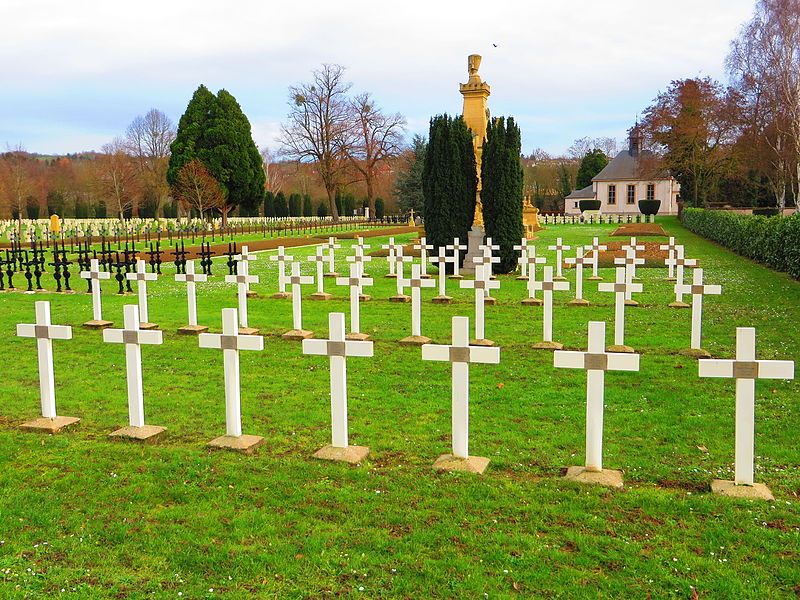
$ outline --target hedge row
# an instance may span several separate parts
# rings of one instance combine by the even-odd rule
[[[721,211],[688,208],[683,211],[683,225],[695,233],[720,244],[738,254],[764,264],[775,270],[787,272],[792,277],[800,280],[800,215],[766,217],[768,216],[745,215]]]

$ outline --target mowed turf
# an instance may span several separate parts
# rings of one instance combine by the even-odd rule
[[[765,381],[756,384],[756,478],[774,491],[775,502],[737,500],[710,495],[710,479],[733,477],[734,382],[698,378],[696,362],[677,353],[689,345],[690,311],[667,308],[674,295],[664,269],[641,269],[640,307],[628,309],[627,343],[641,352],[641,372],[606,374],[605,467],[624,470],[625,489],[612,490],[562,481],[562,468],[584,462],[585,372],[552,368],[552,353],[530,348],[541,337],[542,309],[522,306],[526,283],[501,275],[496,307],[487,307],[486,334],[501,345],[501,364],[471,366],[470,452],[492,459],[485,476],[435,473],[431,463],[450,448],[450,364],[422,361],[420,350],[395,343],[410,332],[410,307],[385,300],[396,292],[384,259],[376,259],[366,269],[375,279],[371,302],[362,304],[362,329],[375,337],[375,357],[348,359],[350,442],[371,447],[371,455],[359,467],[316,460],[310,454],[330,441],[329,369],[325,357],[303,356],[300,344],[277,337],[291,326],[291,300],[272,300],[278,267],[265,252],[251,265],[261,297],[249,301],[250,323],[266,335],[264,352],[241,352],[243,431],[266,437],[266,444],[252,457],[206,449],[205,443],[225,432],[222,354],[174,332],[187,321],[185,285],[173,282],[174,266],[150,286],[150,318],[164,329],[164,345],[142,347],[146,422],[169,427],[166,439],[154,446],[110,441],[106,435],[127,422],[124,348],[102,342],[102,333],[79,328],[91,315],[90,295],[0,294],[0,569],[0,598],[515,598],[793,598],[800,592],[799,382]],[[704,346],[716,357],[733,358],[736,326],[756,326],[759,359],[798,359],[800,342],[797,326],[800,284],[692,235],[672,219],[658,220],[705,268],[706,282],[723,285],[723,295],[705,297]],[[18,424],[39,416],[36,342],[15,336],[15,323],[34,321],[33,302],[50,300],[53,323],[73,325],[74,340],[54,342],[58,413],[83,419],[77,427],[54,437],[21,433]],[[609,344],[613,334],[613,296],[584,283],[588,307],[566,307],[575,291],[556,293],[553,337],[568,349],[585,349],[588,320],[606,320]],[[422,334],[449,344],[451,316],[474,316],[473,293],[447,281],[454,305],[432,305],[435,288],[423,290]],[[236,307],[235,286],[224,282],[225,266],[217,263],[211,283],[197,285],[199,321],[219,333],[222,307]],[[305,301],[317,286],[304,287],[304,327],[326,338],[329,311],[348,312],[347,289],[325,280],[332,302]],[[607,237],[617,226],[551,226],[537,234],[537,253],[555,259],[546,246],[560,236],[572,247]],[[123,304],[136,303],[136,296],[116,297],[114,282],[104,284],[103,315],[121,326]],[[307,274],[315,274],[310,247],[291,249]],[[350,240],[343,240],[336,268],[346,274]],[[389,238],[370,238],[371,251]],[[85,282],[73,276],[74,287],[85,291]],[[614,270],[600,270],[608,282]]]

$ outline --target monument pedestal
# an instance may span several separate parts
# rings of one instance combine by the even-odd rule
[[[482,256],[483,254],[479,247],[484,244],[485,236],[483,227],[474,224],[468,233],[468,248],[467,253],[460,271],[463,274],[474,274],[475,270],[473,259]]]

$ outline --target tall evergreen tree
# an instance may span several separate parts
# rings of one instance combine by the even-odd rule
[[[499,246],[500,263],[493,269],[500,273],[509,273],[516,268],[516,253],[513,246],[518,244],[523,235],[522,214],[523,184],[523,172],[520,162],[521,138],[519,128],[512,117],[506,119],[502,117],[488,121],[487,136],[483,145],[481,170],[482,176],[482,184],[481,197],[486,234]]]
[[[302,196],[298,193],[293,193],[289,195],[288,204],[289,216],[296,217],[301,216],[302,200]]]
[[[289,211],[287,202],[285,196],[282,192],[278,192],[275,197],[273,205],[274,209],[275,217],[284,218],[289,216]]]
[[[276,217],[275,211],[274,202],[274,194],[270,191],[266,191],[264,199],[264,217]]]
[[[404,163],[401,171],[397,176],[394,193],[399,207],[402,212],[406,213],[413,209],[417,213],[424,217],[424,199],[422,187],[422,174],[424,169],[427,141],[423,136],[415,135],[412,141],[411,149],[404,154]]]
[[[310,217],[314,216],[313,213],[313,208],[312,203],[311,196],[306,193],[303,197],[303,206],[302,215],[305,217]]]
[[[590,185],[592,178],[596,175],[609,163],[609,159],[603,151],[599,149],[593,149],[585,155],[581,161],[576,177],[576,189],[582,189]]]
[[[477,182],[476,167],[471,133],[461,117],[451,119],[447,114],[434,117],[430,122],[429,139],[422,176],[422,185],[424,200],[426,239],[437,248],[451,243],[455,236],[465,241],[473,220]]]

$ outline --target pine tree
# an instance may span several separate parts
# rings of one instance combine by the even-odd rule
[[[264,217],[275,217],[274,198],[274,194],[270,191],[266,191],[264,199]]]
[[[406,213],[413,209],[417,213],[424,217],[424,198],[422,188],[422,174],[425,162],[425,155],[427,148],[427,142],[423,136],[415,135],[412,141],[412,149],[405,154],[401,172],[397,176],[394,193],[399,207],[402,212]]]
[[[303,197],[303,206],[302,215],[305,217],[310,217],[314,216],[313,211],[312,201],[310,195],[306,194]]]
[[[284,218],[289,216],[289,211],[287,203],[285,196],[282,192],[278,192],[274,199],[274,209],[275,217]]]
[[[293,217],[297,217],[301,216],[302,196],[298,193],[292,193],[289,197],[288,202],[288,206],[289,216]]]
[[[519,161],[521,146],[520,131],[513,118],[505,119],[501,117],[490,121],[487,128],[487,136],[483,145],[482,160],[482,187],[481,196],[486,235],[492,238],[493,242],[499,246],[500,263],[494,268],[495,272],[508,273],[516,268],[516,253],[513,246],[518,244],[523,234],[522,216],[523,172]]]
[[[600,172],[608,163],[609,159],[601,149],[593,149],[585,155],[581,161],[576,177],[576,189],[582,189],[592,184],[592,178]]]

